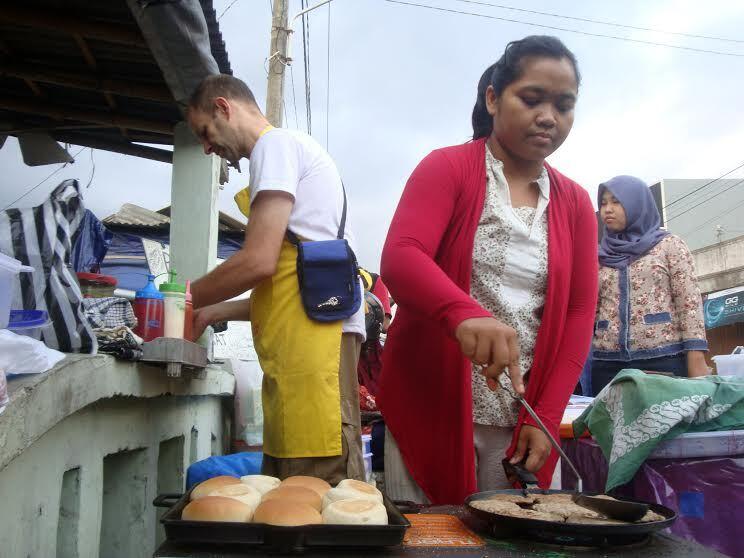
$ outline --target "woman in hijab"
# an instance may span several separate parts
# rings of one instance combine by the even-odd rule
[[[660,228],[659,213],[648,186],[640,179],[630,176],[618,176],[600,185],[598,193],[600,216],[604,224],[604,233],[599,250],[599,295],[593,344],[592,391],[595,396],[623,369],[631,368],[672,373],[677,376],[691,377],[709,374],[704,355],[707,348],[701,297],[695,277],[692,255],[682,239]]]

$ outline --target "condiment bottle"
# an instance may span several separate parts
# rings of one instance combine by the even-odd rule
[[[184,334],[185,308],[185,285],[176,282],[176,271],[172,269],[169,273],[169,281],[160,285],[159,289],[164,297],[164,316],[165,320],[164,331],[164,337],[173,338],[183,338]]]
[[[193,307],[191,289],[191,280],[186,280],[185,305],[184,330],[184,338],[188,341],[193,341],[192,337],[193,335]]]
[[[136,318],[138,322],[134,332],[145,341],[150,341],[156,338],[164,336],[164,297],[154,285],[154,275],[148,275],[148,282],[144,288],[136,292],[136,296],[133,307]]]

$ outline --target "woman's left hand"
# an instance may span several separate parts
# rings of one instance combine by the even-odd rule
[[[692,378],[710,375],[711,372],[705,360],[704,353],[701,351],[687,351],[687,359],[688,377]]]
[[[524,461],[526,456],[526,462],[524,466],[526,470],[533,473],[542,468],[551,452],[551,443],[545,434],[538,428],[528,425],[523,425],[519,434],[517,446],[514,454],[510,460],[510,463],[515,464]]]

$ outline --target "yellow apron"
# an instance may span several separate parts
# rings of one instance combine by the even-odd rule
[[[276,273],[259,284],[253,291],[251,297],[251,322],[255,346],[263,373],[262,399],[264,416],[264,434],[263,449],[266,454],[281,458],[320,457],[342,455],[339,379],[340,350],[342,331],[342,321],[325,324],[313,321],[307,317],[300,298],[296,266],[297,249],[285,239],[281,249]]]

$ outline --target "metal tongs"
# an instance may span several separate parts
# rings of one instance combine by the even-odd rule
[[[570,467],[577,479],[576,493],[572,497],[572,501],[580,506],[600,513],[610,518],[628,522],[634,522],[640,520],[648,511],[650,507],[646,504],[609,499],[604,497],[587,495],[583,493],[583,480],[577,469],[547,428],[532,408],[521,395],[514,394],[511,390],[502,386],[510,396],[520,402],[549,440],[553,447]],[[521,485],[526,492],[530,486],[536,487],[538,483],[537,478],[520,464],[512,464],[506,459],[502,461],[508,481]]]

